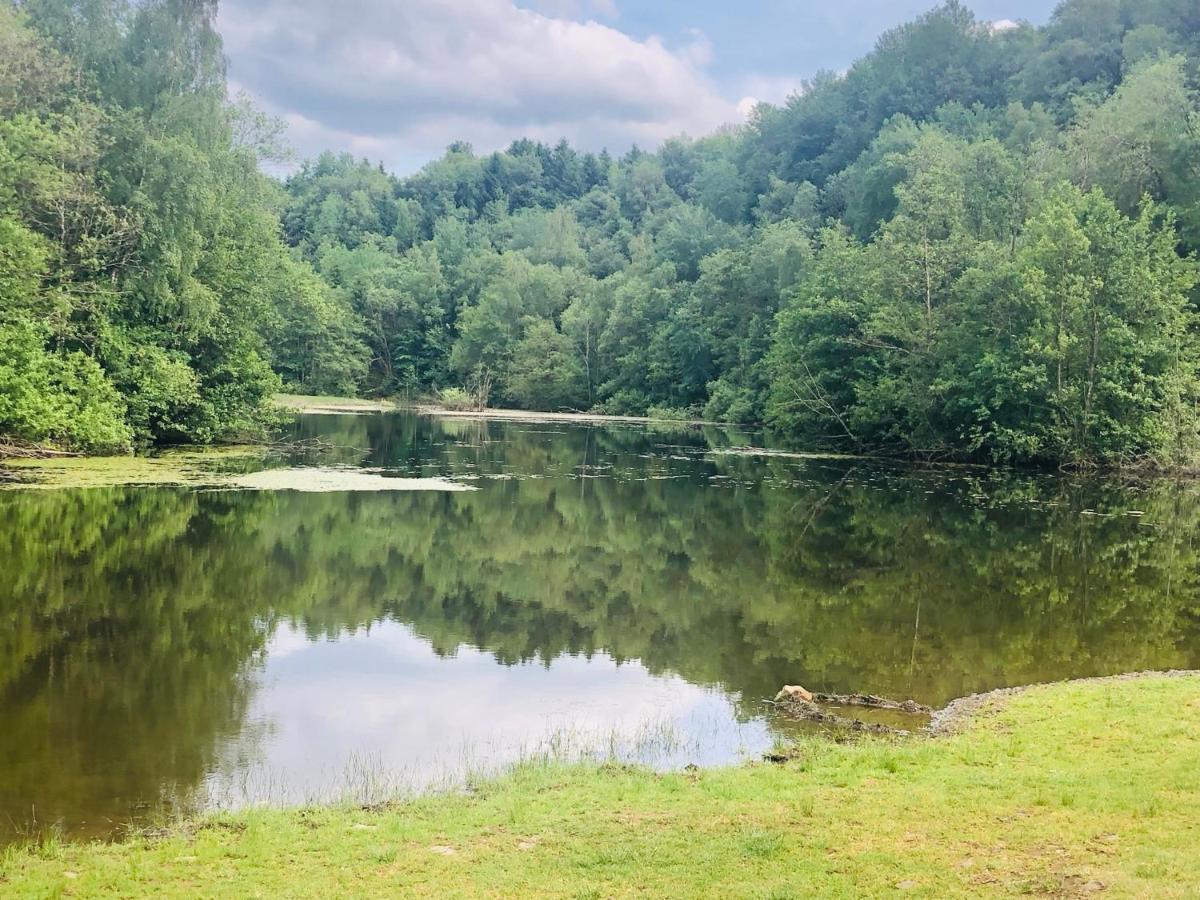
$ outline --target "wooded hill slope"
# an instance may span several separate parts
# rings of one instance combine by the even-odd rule
[[[29,0],[0,14],[0,432],[103,450],[141,441],[220,439],[258,426],[266,397],[280,385],[320,393],[415,394],[457,386],[494,405],[632,413],[680,411],[733,422],[762,422],[804,447],[1064,465],[1191,464],[1197,456],[1197,270],[1189,254],[1200,244],[1200,11],[1192,0],[1067,0],[1044,27],[993,28],[953,1],[888,34],[844,75],[819,74],[783,107],[760,106],[745,126],[616,158],[525,141],[487,156],[459,143],[411,178],[396,178],[371,163],[329,153],[302,165],[282,188],[258,173],[257,162],[276,153],[277,132],[244,104],[227,101],[212,2],[153,0],[131,9],[110,1]]]

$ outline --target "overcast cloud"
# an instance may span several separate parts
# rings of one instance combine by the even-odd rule
[[[453,140],[469,140],[480,153],[497,149],[522,136],[554,142],[563,136],[584,149],[622,152],[634,143],[650,149],[675,134],[703,135],[724,124],[742,122],[756,100],[780,102],[818,68],[844,68],[894,21],[856,22],[852,38],[829,23],[838,7],[822,2],[766,3],[758,18],[742,15],[725,1],[699,0],[678,7],[669,0],[522,0],[223,0],[218,22],[230,61],[231,89],[247,91],[261,106],[288,122],[289,139],[303,157],[326,149],[347,150],[405,174],[438,155]],[[887,15],[903,19],[928,4],[920,0],[890,0]],[[809,6],[808,28],[795,29],[793,19]],[[1010,6],[1048,5],[1050,0],[1006,0]],[[852,21],[855,0],[846,0],[840,7]],[[819,53],[822,37],[838,44]],[[755,33],[758,47],[736,35]]]
[[[673,48],[654,36],[640,41],[603,22],[562,18],[502,0],[406,0],[401,5],[361,0],[332,4],[319,0],[226,0],[218,21],[230,58],[233,89],[246,89],[259,103],[288,122],[290,139],[304,156],[329,146],[376,158],[403,172],[437,155],[451,140],[464,139],[487,152],[523,135],[552,142],[564,136],[585,147],[623,149],[634,141],[648,147],[680,131],[698,135],[740,118],[738,99],[724,98],[703,70],[713,51],[705,35],[694,31]],[[613,4],[561,2],[541,4],[546,8],[615,14]]]

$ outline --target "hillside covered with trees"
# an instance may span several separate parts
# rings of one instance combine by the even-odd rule
[[[525,141],[488,155],[458,143],[414,176],[399,179],[374,164],[331,152],[303,164],[282,186],[259,173],[259,163],[281,152],[273,124],[227,94],[212,0],[153,0],[130,7],[110,0],[30,0],[0,6],[0,434],[105,451],[148,442],[224,440],[262,427],[273,390],[415,396],[457,386],[491,405],[630,413],[653,411],[769,426],[787,440],[812,448],[1046,465],[1190,464],[1196,461],[1200,361],[1195,250],[1200,247],[1200,12],[1194,0],[1066,0],[1045,27],[993,28],[953,0],[889,34],[843,75],[819,74],[783,107],[760,106],[745,126],[615,157]]]

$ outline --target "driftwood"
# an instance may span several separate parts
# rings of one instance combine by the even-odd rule
[[[874,695],[855,693],[845,695],[809,692],[802,687],[794,685],[784,687],[776,696],[774,703],[784,713],[793,717],[859,733],[907,735],[909,731],[877,723],[872,723],[834,713],[821,708],[825,705],[861,707],[875,709],[890,710],[917,715],[932,714],[931,708],[911,700],[899,701]]]
[[[816,704],[801,700],[789,700],[779,704],[786,714],[798,719],[809,721],[859,733],[909,735],[909,731],[877,723],[871,723],[825,711]]]
[[[44,459],[78,457],[84,455],[80,453],[61,450],[56,448],[27,442],[8,440],[0,440],[0,459],[8,458],[13,459]]]
[[[912,714],[932,714],[932,708],[912,700],[897,701],[873,695],[857,694],[859,693],[845,695],[817,693],[812,696],[816,703],[866,707],[868,708],[894,710]]]

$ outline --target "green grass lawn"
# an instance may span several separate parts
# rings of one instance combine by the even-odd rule
[[[0,896],[463,896],[860,897],[895,893],[935,897],[1002,894],[1200,897],[1200,676],[1150,677],[1042,687],[992,702],[959,733],[942,738],[872,739],[846,744],[815,740],[797,746],[790,763],[665,774],[615,767],[529,765],[466,796],[431,797],[375,811],[352,809],[258,810],[181,824],[162,837],[143,837],[112,845],[52,843],[8,851],[0,862]]]

